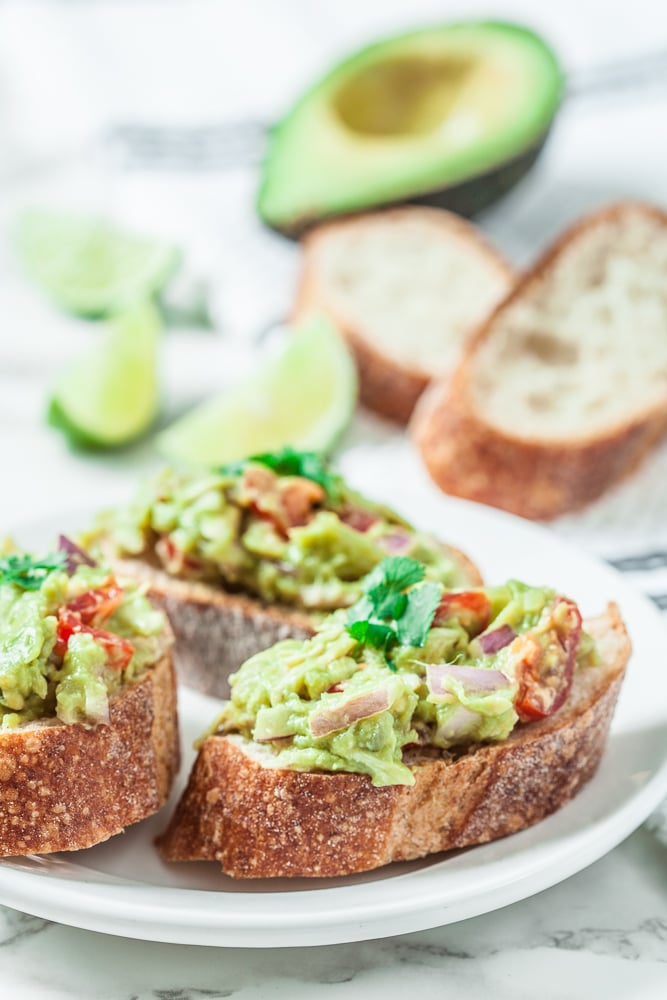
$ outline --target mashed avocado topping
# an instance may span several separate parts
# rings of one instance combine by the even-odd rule
[[[107,519],[104,525],[118,554],[143,557],[177,577],[204,581],[247,592],[265,600],[322,612],[354,604],[361,592],[360,581],[389,553],[401,553],[425,564],[427,577],[450,587],[467,584],[466,573],[451,553],[430,535],[419,533],[392,511],[357,494],[316,455],[286,449],[279,453],[257,456],[216,472],[188,474],[167,469],[130,504]]]
[[[553,714],[567,698],[576,665],[596,661],[592,640],[581,631],[581,615],[573,602],[549,589],[511,581],[500,587],[448,591],[425,578],[425,568],[411,560],[391,557],[380,563],[365,582],[363,595],[353,608],[329,615],[311,640],[286,640],[252,657],[230,678],[231,697],[206,735],[238,733],[262,745],[278,766],[307,770],[367,773],[375,785],[412,784],[415,778],[403,755],[413,749],[435,748],[453,753],[474,743],[505,740],[517,724]],[[364,620],[372,628],[358,628]]]
[[[94,564],[82,553],[80,559],[71,558],[76,547],[70,543],[70,552],[58,552],[40,561],[16,552],[0,558],[0,728],[6,729],[44,717],[66,723],[106,723],[109,717],[109,697],[141,673],[157,659],[159,634],[164,629],[164,619],[135,585],[120,585],[109,571]]]

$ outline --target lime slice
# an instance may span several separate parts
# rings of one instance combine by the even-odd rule
[[[115,313],[155,295],[160,291],[179,264],[180,254],[175,247],[161,242],[124,233],[101,220],[79,218],[33,209],[19,219],[17,241],[29,273],[63,309],[76,314],[91,317]]]
[[[266,361],[249,380],[200,405],[158,436],[158,450],[171,461],[193,464],[216,466],[254,454],[277,450],[288,445],[300,450],[328,452],[349,422],[357,397],[356,368],[347,348],[337,331],[328,321],[315,316],[294,331],[282,353]]]
[[[114,318],[102,335],[102,340],[64,372],[56,386],[49,408],[49,422],[63,431],[73,444],[87,447],[110,448],[128,443],[146,431],[155,418],[158,406],[157,354],[161,323],[157,309],[150,304],[144,304]]]

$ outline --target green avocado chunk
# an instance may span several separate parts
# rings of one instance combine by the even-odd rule
[[[404,201],[431,200],[468,216],[490,203],[516,183],[538,155],[561,101],[564,75],[553,51],[542,38],[523,26],[497,21],[472,21],[423,29],[376,43],[348,57],[315,83],[291,108],[273,131],[263,169],[257,211],[265,223],[292,236],[323,218]]]
[[[146,485],[129,505],[102,518],[100,529],[104,543],[110,543],[119,555],[139,556],[177,578],[202,581],[317,614],[353,604],[361,594],[361,580],[389,553],[398,551],[425,564],[426,578],[454,588],[470,582],[462,562],[436,538],[414,529],[392,510],[356,493],[315,453],[288,451],[269,453],[210,472],[167,469]]]
[[[401,586],[386,564],[406,566],[410,560],[389,560],[369,577],[364,589],[370,613],[398,623],[424,602],[414,601],[415,595],[439,588],[439,608],[429,610],[425,632],[412,646],[400,638],[400,626],[392,643],[377,644],[370,635],[360,639],[350,620],[363,611],[365,598],[351,611],[337,611],[323,622],[312,640],[286,640],[248,659],[230,679],[231,697],[199,744],[211,734],[238,734],[253,742],[271,765],[303,771],[346,772],[368,774],[375,785],[412,784],[415,778],[403,755],[408,746],[456,751],[474,743],[504,741],[521,720],[527,682],[546,691],[558,684],[568,693],[575,667],[596,663],[593,640],[582,632],[579,613],[562,616],[576,606],[546,587],[531,587],[514,580],[501,587],[449,592],[422,576],[402,590],[408,599],[404,605],[382,600]]]
[[[165,626],[164,615],[153,607],[134,582],[120,586],[106,568],[81,565],[70,572],[66,567],[44,570],[45,562],[21,556],[21,566],[34,565],[33,575],[15,573],[16,559],[0,556],[0,730],[12,729],[24,723],[42,719],[56,719],[63,723],[103,724],[109,722],[109,697],[149,668],[157,659],[160,634]]]

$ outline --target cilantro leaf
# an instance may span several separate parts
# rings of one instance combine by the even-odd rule
[[[394,590],[386,591],[378,587],[371,591],[368,596],[373,606],[374,612],[378,618],[394,620],[399,619],[405,610],[408,598],[402,591],[396,592]]]
[[[367,621],[357,621],[347,626],[347,629],[351,636],[361,643],[380,649],[385,649],[395,641],[396,637],[395,633],[391,626],[380,623],[371,622]]]
[[[397,621],[396,628],[399,641],[405,645],[422,646],[426,639],[441,599],[442,593],[441,587],[433,582],[426,582],[408,592],[406,596],[406,606],[404,611]]]
[[[38,590],[46,576],[53,571],[66,568],[67,552],[54,552],[39,560],[25,554],[15,554],[0,558],[0,583],[11,583],[27,591]]]
[[[388,556],[381,561],[364,580],[364,592],[369,594],[379,588],[401,592],[408,587],[421,581],[425,574],[425,567],[415,560],[405,556]]]
[[[442,588],[436,583],[424,582],[425,566],[407,557],[387,557],[381,561],[364,580],[363,595],[357,603],[349,609],[347,617],[349,633],[357,640],[386,650],[391,645],[398,642],[405,645],[421,646],[425,641],[441,599]]]
[[[335,503],[340,502],[342,495],[342,478],[332,471],[327,461],[319,452],[301,452],[289,446],[278,451],[258,454],[226,465],[219,470],[224,474],[235,475],[243,471],[249,463],[262,464],[277,474],[283,476],[301,476],[317,483],[323,488],[331,501]]]

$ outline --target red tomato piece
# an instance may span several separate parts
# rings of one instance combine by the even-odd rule
[[[358,507],[353,506],[349,506],[340,513],[340,519],[350,527],[359,532],[364,533],[379,521],[379,517]]]
[[[106,586],[92,589],[76,597],[66,605],[67,609],[77,615],[84,624],[98,624],[104,621],[119,607],[123,600],[123,592],[113,579]]]
[[[279,481],[279,492],[280,504],[288,527],[304,525],[310,520],[314,507],[325,499],[325,492],[319,484],[311,480],[299,477]]]
[[[554,714],[566,701],[572,686],[576,657],[582,630],[582,618],[578,607],[568,599],[558,598],[554,604],[547,627],[537,633],[527,633],[516,638],[510,648],[513,656],[517,655],[516,677],[520,687],[515,707],[521,721],[537,720]]]
[[[114,669],[122,671],[127,667],[134,653],[134,649],[129,640],[102,629],[85,624],[77,614],[66,607],[60,610],[57,627],[55,651],[59,656],[64,656],[70,639],[74,634],[88,634],[92,636],[95,642],[103,648],[107,656],[107,665]]]
[[[472,639],[486,629],[491,619],[491,606],[488,596],[482,591],[467,591],[445,593],[442,597],[434,619],[434,625],[441,625],[453,619],[460,623]]]

